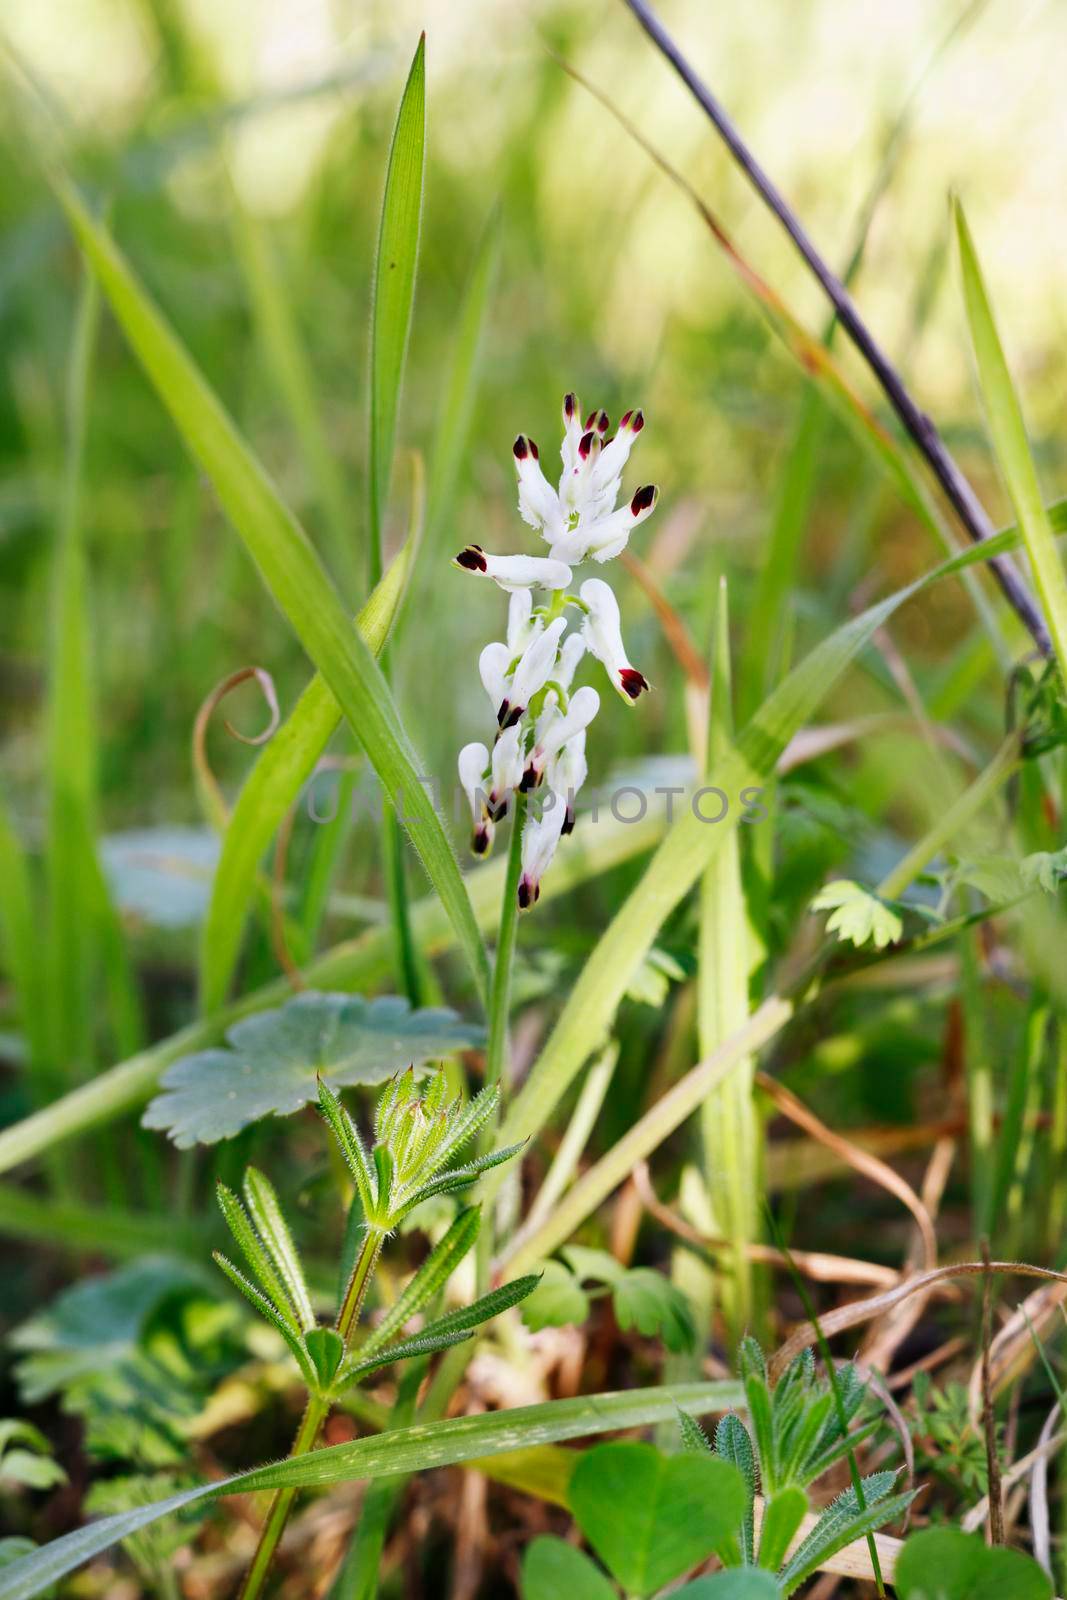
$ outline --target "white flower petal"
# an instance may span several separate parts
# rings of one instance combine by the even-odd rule
[[[506,719],[502,719],[502,725],[521,717],[530,701],[552,675],[556,662],[559,640],[566,626],[566,618],[559,617],[531,640],[513,674],[507,701]]]
[[[483,743],[473,742],[463,747],[459,754],[457,764],[459,778],[471,808],[473,828],[472,848],[477,855],[486,853],[492,841],[493,825],[488,810],[488,797],[485,786],[485,774],[490,765],[488,748]]]
[[[517,789],[522,779],[525,766],[524,729],[517,721],[499,735],[492,751],[492,783],[489,799],[489,811],[493,820],[499,820],[506,810],[509,795]]]
[[[532,619],[533,596],[531,590],[527,588],[512,591],[509,601],[506,641],[512,659],[522,654],[534,633],[540,631],[543,626],[542,618]]]
[[[552,590],[566,588],[571,578],[570,567],[561,561],[543,557],[533,557],[522,555],[498,556],[487,553],[478,545],[468,545],[454,560],[453,564],[478,575],[490,577],[502,588],[510,592],[521,588],[544,587]]]
[[[581,421],[580,405],[576,395],[571,391],[564,397],[563,408],[564,435],[561,451],[561,458],[565,474],[571,472],[577,464],[579,443],[584,431]]]
[[[595,428],[587,428],[580,438],[575,464],[571,469],[565,469],[560,481],[559,500],[564,516],[576,510],[579,514],[587,508],[591,492],[593,473],[603,448],[602,438]],[[564,521],[555,538],[561,537],[566,526]]]
[[[550,543],[565,527],[565,515],[557,494],[545,477],[540,466],[538,449],[534,441],[521,433],[515,440],[513,451],[519,483],[519,510],[523,518],[529,525],[542,532]]]
[[[581,632],[576,629],[567,635],[563,643],[553,677],[565,689],[569,689],[577,667],[585,653],[586,645]]]
[[[575,800],[587,777],[588,771],[585,752],[587,730],[583,729],[570,738],[548,762],[546,768],[546,781],[550,790],[563,797],[566,801],[567,813],[562,832],[569,833],[573,830],[575,819]]]
[[[639,409],[625,414],[614,437],[606,444],[593,472],[593,489],[600,491],[607,490],[612,484],[616,485],[611,495],[611,502],[614,506],[618,481],[629,457],[633,444],[644,426],[644,414]]]
[[[481,680],[492,706],[494,716],[498,716],[502,704],[507,700],[508,692],[507,672],[514,655],[508,645],[496,641],[485,646],[479,657],[479,672]]]
[[[526,909],[533,905],[539,896],[541,879],[552,859],[565,825],[567,810],[565,798],[550,791],[545,797],[539,816],[531,806],[524,826],[522,840],[522,872],[518,888],[519,908]]]
[[[600,706],[600,698],[596,690],[589,686],[582,686],[570,697],[567,713],[561,714],[556,706],[546,708],[544,716],[538,720],[535,745],[522,780],[524,787],[530,790],[539,783],[548,763],[562,748],[567,741],[586,728],[596,716]]]
[[[646,678],[630,663],[622,640],[619,607],[615,596],[609,585],[601,579],[591,578],[582,583],[579,596],[588,609],[582,625],[583,636],[589,650],[606,668],[613,684],[623,699],[631,703],[649,688]]]

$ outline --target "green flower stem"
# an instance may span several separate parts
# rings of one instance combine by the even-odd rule
[[[272,1558],[286,1526],[296,1493],[294,1489],[277,1490],[271,1500],[255,1554],[240,1593],[240,1600],[257,1600],[268,1572]],[[367,1291],[384,1241],[385,1234],[376,1228],[368,1228],[342,1302],[335,1326],[344,1341],[347,1353],[352,1332],[358,1322]],[[308,1400],[306,1409],[289,1454],[292,1459],[314,1450],[323,1424],[330,1410],[330,1400],[312,1394]]]
[[[499,923],[498,939],[490,992],[489,1029],[486,1057],[485,1083],[487,1087],[495,1086],[503,1077],[507,1054],[513,958],[516,944],[518,920],[518,887],[521,874],[521,848],[527,801],[525,793],[520,792],[515,795],[514,811]]]
[[[496,951],[490,988],[488,1037],[486,1050],[485,1083],[487,1087],[496,1086],[506,1077],[513,963],[519,919],[518,888],[521,872],[522,835],[527,806],[527,795],[520,791],[515,794],[507,863],[501,904]],[[489,1207],[477,1245],[477,1293],[482,1294],[487,1290],[494,1245],[493,1208]],[[481,1150],[490,1149],[497,1135],[499,1116],[497,1112],[483,1130]]]
[[[297,1490],[293,1489],[277,1490],[272,1497],[254,1557],[240,1592],[240,1600],[253,1600],[260,1595],[270,1564],[287,1522]],[[305,1413],[291,1448],[290,1457],[298,1457],[313,1449],[329,1408],[328,1402],[315,1397],[309,1397]]]

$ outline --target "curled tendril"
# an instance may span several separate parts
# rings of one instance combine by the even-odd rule
[[[251,679],[256,681],[271,714],[266,728],[257,735],[244,735],[225,718],[224,725],[230,736],[249,746],[260,746],[272,739],[280,724],[281,716],[273,678],[265,669],[255,666],[245,666],[229,675],[213,688],[200,705],[193,727],[192,748],[194,766],[203,801],[213,823],[221,831],[229,821],[229,809],[209,762],[206,747],[207,731],[213,714],[225,697],[241,684]]]

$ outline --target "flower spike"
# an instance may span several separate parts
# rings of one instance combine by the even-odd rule
[[[546,478],[536,442],[521,432],[513,443],[520,515],[548,544],[548,556],[491,554],[478,544],[469,544],[454,558],[456,567],[492,579],[510,595],[505,639],[485,645],[478,660],[479,674],[497,723],[492,751],[480,742],[465,746],[459,757],[460,778],[472,810],[474,851],[485,853],[514,793],[545,789],[545,803],[529,811],[521,838],[520,906],[525,910],[537,901],[542,877],[561,839],[575,827],[576,797],[587,777],[586,732],[601,707],[599,694],[587,685],[571,690],[586,651],[602,662],[617,693],[630,705],[649,689],[647,678],[629,661],[622,638],[618,603],[607,583],[587,578],[577,595],[570,592],[572,568],[588,560],[602,564],[623,552],[632,533],[654,510],[659,493],[654,485],[642,485],[619,507],[623,473],[646,420],[640,407],[624,411],[614,435],[607,412],[598,407],[584,414],[573,390],[563,398],[562,471],[557,488]],[[578,626],[567,627],[572,605],[584,613]]]

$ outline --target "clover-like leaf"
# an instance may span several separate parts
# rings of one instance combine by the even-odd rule
[[[575,1275],[561,1262],[549,1261],[543,1264],[541,1281],[523,1305],[522,1319],[528,1329],[536,1332],[543,1328],[585,1323],[589,1315],[589,1300]]]
[[[270,1114],[289,1115],[318,1097],[318,1076],[334,1087],[380,1084],[401,1068],[480,1043],[484,1031],[446,1008],[411,1009],[406,999],[385,996],[369,1001],[360,996],[309,992],[295,997],[279,1008],[243,1018],[226,1032],[227,1046],[194,1053],[175,1062],[162,1077],[162,1091],[149,1105],[143,1117],[144,1126],[164,1130],[180,1148],[217,1142]]]
[[[827,932],[836,934],[841,942],[850,942],[858,948],[872,942],[878,950],[900,940],[903,930],[903,922],[899,914],[875,895],[851,880],[835,880],[825,885],[811,901],[811,910],[816,912],[830,910],[832,914],[827,921]]]
[[[1004,1548],[988,1548],[979,1534],[968,1535],[955,1528],[931,1528],[908,1538],[898,1560],[894,1587],[902,1600],[1009,1600],[1050,1600],[1053,1590],[1051,1580],[1036,1562],[1021,1552]]]
[[[599,1445],[581,1455],[570,1482],[569,1501],[576,1520],[595,1551],[628,1595],[646,1597],[656,1592],[713,1552],[732,1532],[743,1516],[745,1495],[742,1481],[733,1467],[711,1455],[687,1453],[668,1457],[646,1442]]]
[[[676,1353],[691,1350],[695,1341],[695,1326],[690,1306],[685,1294],[660,1273],[650,1268],[636,1268],[625,1272],[614,1287],[613,1298],[616,1320],[623,1331],[635,1328],[644,1336],[660,1335],[669,1350]]]
[[[521,1600],[558,1600],[565,1593],[569,1600],[615,1600],[616,1590],[588,1556],[555,1536],[543,1535],[534,1539],[525,1551],[522,1564]]]

